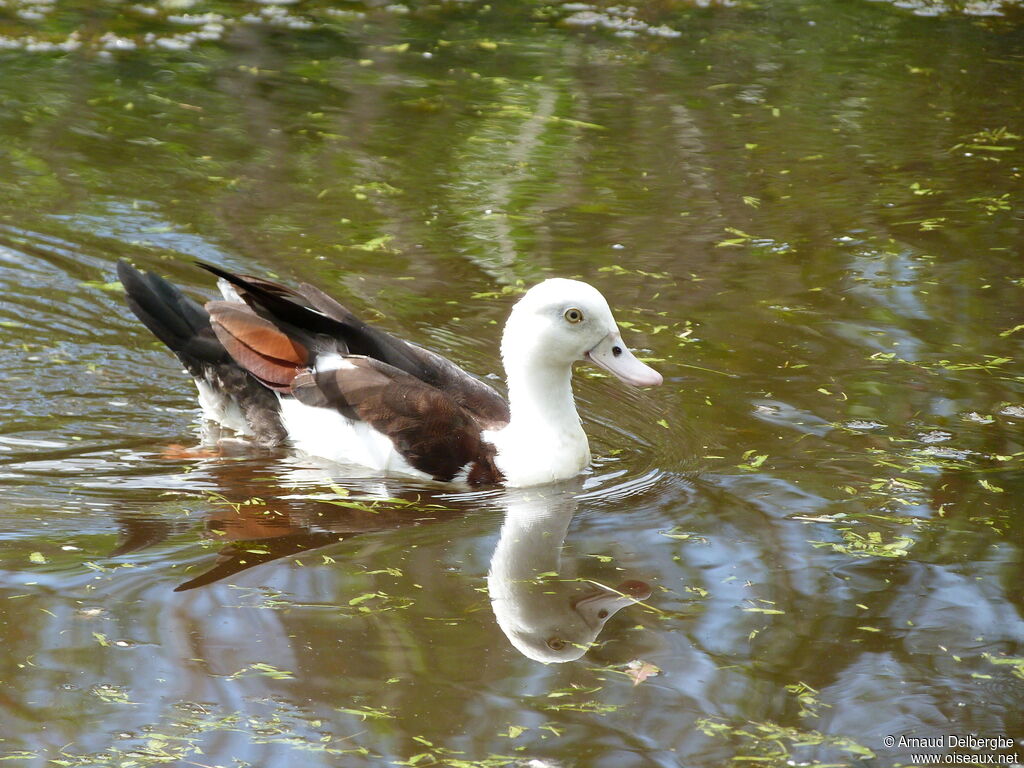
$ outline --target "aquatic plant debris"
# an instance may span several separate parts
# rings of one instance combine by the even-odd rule
[[[730,723],[716,718],[701,718],[696,723],[697,728],[707,736],[737,741],[741,745],[739,754],[733,757],[734,761],[752,762],[756,764],[820,766],[823,762],[815,760],[807,761],[800,756],[800,751],[805,748],[822,748],[852,755],[858,758],[872,759],[876,756],[872,750],[847,737],[827,734],[816,731],[784,726],[768,721],[751,721]]]
[[[625,668],[625,674],[631,678],[634,686],[639,685],[651,677],[657,676],[662,671],[659,667],[649,662],[637,659],[628,663]]]
[[[843,541],[839,542],[809,541],[811,545],[817,548],[827,547],[838,553],[859,557],[901,558],[907,556],[910,548],[915,544],[914,539],[906,536],[897,536],[890,540],[884,540],[882,532],[878,531],[869,531],[866,535],[860,533],[849,527],[842,527],[837,530]]]
[[[204,749],[208,739],[243,734],[254,745],[273,745],[280,750],[296,750],[296,760],[318,753],[331,756],[334,760],[346,755],[366,757],[371,754],[367,747],[352,745],[351,734],[337,735],[323,731],[323,725],[305,714],[276,702],[257,702],[245,712],[223,711],[216,707],[189,701],[179,701],[169,705],[167,714],[158,721],[132,732],[123,731],[113,737],[106,748],[97,752],[75,752],[73,743],[63,746],[58,755],[50,759],[53,764],[73,768],[94,768],[98,766],[117,766],[137,768],[153,768],[166,765],[210,765]],[[310,726],[321,727],[315,738],[306,734]],[[33,753],[23,752],[24,757],[34,757]]]
[[[60,21],[75,12],[76,6],[72,0],[7,0],[6,5],[13,19],[0,38],[0,49],[42,54],[89,52],[101,58],[132,55],[147,50],[168,54],[188,52],[200,46],[226,44],[245,27],[255,25],[295,33],[343,31],[372,24],[386,17],[397,18],[422,13],[421,9],[401,4],[351,3],[346,9],[309,3],[247,1],[230,4],[213,0],[198,0],[181,4],[149,1],[125,5],[122,14],[96,18],[69,31]],[[677,25],[652,20],[650,9],[610,2],[570,2],[550,5],[550,11],[532,13],[534,23],[555,23],[567,30],[599,30],[620,39],[675,40],[684,34]],[[877,0],[920,16],[964,15],[969,16],[1003,16],[1008,8],[1021,6],[1019,0]],[[677,0],[675,8],[730,8],[741,4],[741,0]],[[406,42],[375,47],[383,55],[433,55],[430,51],[416,52]],[[500,40],[482,39],[473,42],[477,51],[498,51],[503,44]],[[757,205],[758,197],[746,196],[747,205]],[[374,65],[374,59],[363,60],[368,67]]]

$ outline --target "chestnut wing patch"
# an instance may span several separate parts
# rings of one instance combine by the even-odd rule
[[[346,417],[365,422],[391,439],[397,449],[411,466],[441,481],[450,481],[471,462],[489,462],[493,447],[482,440],[480,426],[468,411],[449,395],[392,366],[367,357],[350,356],[345,358],[352,366],[319,373],[308,371],[299,374],[290,385],[295,398],[306,405],[336,409]]]
[[[309,352],[303,345],[289,337],[270,322],[258,316],[245,306],[234,302],[213,301],[206,305],[214,332],[221,343],[235,361],[269,388],[282,392],[289,392],[296,375],[308,365]]]

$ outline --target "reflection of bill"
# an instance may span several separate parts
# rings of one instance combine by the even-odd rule
[[[503,500],[507,505],[506,516],[491,563],[488,581],[490,597],[497,622],[514,647],[530,659],[547,663],[566,662],[580,658],[588,649],[611,616],[624,607],[650,596],[650,587],[642,581],[626,581],[613,588],[587,581],[568,579],[561,576],[560,551],[576,506],[575,489],[558,487],[508,493]]]

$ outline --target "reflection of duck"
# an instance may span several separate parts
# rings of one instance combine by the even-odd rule
[[[429,519],[410,513],[407,507],[393,504],[377,504],[373,498],[352,499],[348,507],[338,507],[329,502],[308,501],[284,512],[279,502],[275,502],[272,508],[264,502],[220,505],[205,523],[211,538],[223,542],[213,566],[176,587],[174,591],[181,592],[208,585],[270,562],[334,545],[361,535],[422,524],[440,522],[462,514],[460,510],[433,509]]]
[[[155,274],[138,272],[122,262],[117,268],[131,308],[147,327],[175,352],[196,380],[205,415],[271,445],[287,440],[308,454],[436,480],[529,487],[578,475],[590,462],[589,445],[577,414],[571,386],[572,363],[587,359],[635,387],[661,384],[662,376],[634,357],[623,342],[606,300],[595,288],[578,281],[551,278],[530,289],[514,307],[504,330],[501,349],[509,386],[509,405],[492,389],[441,356],[366,325],[332,298],[308,284],[294,290],[262,279],[238,276],[210,266],[230,301],[210,302],[203,308]]]
[[[506,517],[491,562],[488,585],[492,606],[499,625],[515,648],[531,659],[547,663],[571,661],[582,657],[607,622],[619,609],[650,596],[650,586],[640,581],[625,581],[613,589],[595,583],[559,579],[560,553],[576,504],[576,497],[562,489],[510,492]]]
[[[421,491],[404,493],[398,488],[370,488],[362,483],[350,494],[335,484],[325,493],[275,495],[273,502],[252,496],[252,492],[267,493],[267,485],[246,483],[245,470],[230,462],[214,464],[219,485],[227,495],[197,489],[187,495],[203,498],[208,508],[205,518],[205,537],[219,545],[214,563],[204,557],[196,564],[202,570],[174,589],[179,592],[209,585],[265,564],[377,532],[439,523],[459,517],[469,511],[470,507],[424,503]],[[170,521],[149,515],[119,514],[117,518],[122,540],[109,556],[119,557],[159,544],[170,536],[189,529],[177,520]],[[330,479],[318,485],[322,490]]]

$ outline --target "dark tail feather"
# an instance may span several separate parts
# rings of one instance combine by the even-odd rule
[[[118,276],[125,289],[129,308],[149,330],[175,353],[193,375],[198,375],[203,365],[223,363],[228,359],[227,353],[214,334],[207,311],[199,304],[186,296],[177,288],[157,275],[136,270],[123,261],[119,261],[117,267]]]
[[[240,408],[249,427],[258,442],[268,446],[280,445],[287,437],[279,415],[279,405],[275,394],[231,357],[214,332],[210,315],[204,307],[186,296],[178,289],[157,275],[139,271],[120,260],[117,267],[118,276],[126,292],[128,306],[149,330],[173,351],[191,375]],[[214,413],[209,415],[216,420],[221,418]]]

